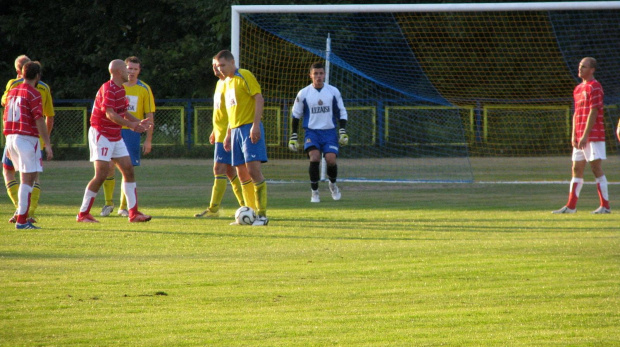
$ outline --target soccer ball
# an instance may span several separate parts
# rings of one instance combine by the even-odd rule
[[[253,209],[249,207],[245,206],[241,206],[235,213],[235,221],[240,225],[252,225],[256,217],[256,215]]]

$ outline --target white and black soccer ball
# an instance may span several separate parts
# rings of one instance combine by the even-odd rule
[[[235,215],[235,221],[240,225],[252,225],[256,217],[255,211],[251,208],[246,206],[243,206],[236,210]]]

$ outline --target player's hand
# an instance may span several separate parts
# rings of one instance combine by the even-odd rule
[[[230,134],[227,134],[224,140],[223,145],[224,149],[226,152],[230,152],[231,148],[231,141]]]
[[[215,143],[215,137],[214,132],[212,132],[209,137],[209,141],[211,145],[214,145]]]
[[[297,133],[293,133],[292,135],[291,133],[290,139],[288,145],[290,150],[294,152],[297,152],[298,150],[298,137]]]
[[[339,144],[340,146],[344,146],[348,145],[349,138],[344,128],[340,128],[339,131]]]
[[[152,149],[152,145],[151,141],[147,140],[146,139],[143,145],[143,154],[145,154],[145,155],[150,153]]]
[[[133,131],[138,133],[142,133],[142,132],[146,131],[146,129],[142,124],[138,122],[139,123],[132,123],[134,124],[132,128]]]
[[[260,127],[258,126],[252,125],[251,129],[250,130],[250,139],[253,144],[258,143],[258,142],[261,138],[261,134]]]
[[[619,141],[620,141],[620,125],[619,127],[618,125],[616,134]]]
[[[46,154],[46,158],[48,161],[53,159],[53,153],[52,146],[50,143],[49,145],[45,145],[44,149],[45,149]]]
[[[140,120],[140,125],[141,125],[146,129],[144,130],[148,130],[152,128],[153,128],[154,124],[151,120],[150,118],[146,118],[141,121]]]

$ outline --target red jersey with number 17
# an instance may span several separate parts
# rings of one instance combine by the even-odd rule
[[[578,142],[582,138],[587,124],[588,116],[592,108],[597,109],[596,117],[596,121],[588,137],[589,142],[605,141],[604,114],[604,103],[603,105],[604,93],[601,85],[597,80],[593,80],[581,83],[574,90],[575,113],[573,121],[575,122],[575,138]]]
[[[117,141],[121,140],[121,130],[122,126],[110,120],[106,116],[106,110],[109,106],[112,109],[123,118],[128,107],[128,102],[125,90],[123,86],[118,86],[111,80],[101,86],[96,96],[90,120],[91,126],[93,127],[101,134],[111,141]]]
[[[7,95],[3,118],[3,135],[9,135],[14,134],[38,137],[39,133],[35,121],[43,116],[42,101],[40,92],[35,88],[26,83],[23,83],[18,86],[10,90]]]

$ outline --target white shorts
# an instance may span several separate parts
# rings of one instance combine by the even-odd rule
[[[7,153],[13,163],[15,170],[24,173],[43,172],[41,151],[38,137],[12,134],[6,136],[6,143]]]
[[[90,127],[88,135],[89,140],[90,158],[90,162],[99,161],[111,161],[111,159],[129,156],[129,153],[123,140],[121,139],[117,141],[109,141],[106,137],[102,135],[94,128]]]
[[[573,148],[572,161],[586,161],[591,162],[598,159],[605,160],[606,158],[606,150],[604,141],[598,141],[596,142],[587,142],[587,143],[584,149]]]

